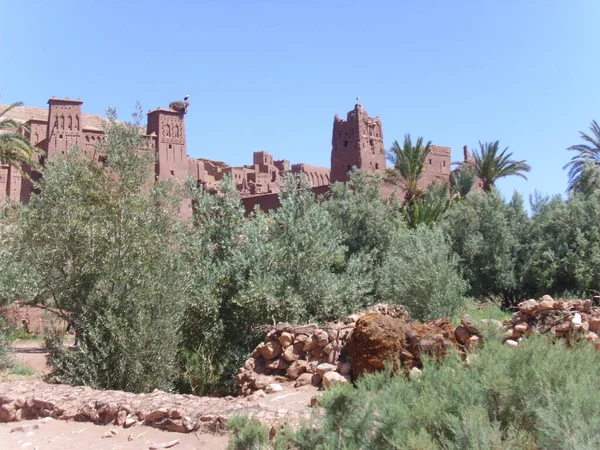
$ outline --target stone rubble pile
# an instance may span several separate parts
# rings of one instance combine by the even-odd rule
[[[378,304],[368,310],[351,315],[343,322],[333,323],[320,327],[316,325],[296,326],[281,324],[271,328],[264,341],[257,346],[236,376],[240,395],[263,394],[279,387],[278,383],[293,382],[295,387],[311,384],[318,387],[326,387],[335,383],[346,383],[365,373],[383,370],[387,361],[392,361],[394,371],[402,368],[407,374],[413,369],[422,368],[421,355],[427,355],[442,358],[451,347],[462,352],[472,350],[482,338],[470,317],[463,317],[461,325],[455,328],[446,318],[424,323],[410,322],[406,309],[400,305],[386,305]]]
[[[535,333],[548,334],[565,339],[569,343],[583,339],[593,344],[597,350],[600,350],[600,307],[594,307],[591,300],[573,300],[565,301],[555,300],[548,295],[544,295],[539,301],[533,300],[524,301],[518,305],[518,311],[514,313],[511,319],[504,322],[504,326],[508,329],[504,335],[504,344],[513,347],[517,347],[524,337],[529,337]]]
[[[294,423],[308,415],[302,412],[283,409],[275,403],[261,403],[249,401],[245,398],[224,397],[220,398],[166,393],[158,390],[148,394],[139,394],[110,390],[103,391],[85,387],[51,384],[34,381],[13,381],[0,384],[0,422],[14,422],[23,420],[50,417],[60,420],[70,420],[100,424],[112,424],[126,428],[139,425],[143,425],[170,431],[186,433],[195,431],[206,432],[217,432],[225,430],[229,416],[242,414],[257,418],[262,422],[273,426],[284,423]]]
[[[236,377],[240,395],[250,395],[256,392],[260,397],[261,391],[268,393],[277,388],[277,383],[294,381],[294,387],[309,385],[326,387],[334,383],[345,383],[351,380],[351,365],[348,360],[347,344],[357,321],[365,315],[375,313],[404,320],[408,320],[408,313],[403,306],[378,304],[364,311],[353,314],[342,322],[331,323],[321,327],[315,325],[295,326],[287,324],[281,324],[271,327],[263,342],[256,347],[242,368],[240,368]]]

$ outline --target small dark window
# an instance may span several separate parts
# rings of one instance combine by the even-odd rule
[[[443,161],[443,167],[446,167],[446,161]]]
[[[348,167],[348,171],[350,171],[352,169],[351,165],[346,166]]]
[[[172,169],[170,172],[171,176],[174,176],[174,172]]]
[[[432,159],[429,159],[429,163],[431,166],[432,162]]]
[[[348,145],[348,141],[344,141],[344,147],[347,147]]]
[[[61,140],[63,138],[63,134],[60,134],[59,137]]]
[[[377,163],[375,163],[375,169],[378,170],[379,168],[379,164]]]
[[[171,149],[172,149],[172,144],[169,144],[168,148]]]

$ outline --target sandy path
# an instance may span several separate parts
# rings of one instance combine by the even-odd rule
[[[194,433],[187,434],[168,432],[145,426],[137,426],[127,429],[108,425],[104,426],[85,423],[68,421],[50,420],[44,423],[37,420],[24,421],[0,424],[0,449],[5,450],[32,449],[45,450],[94,450],[149,449],[153,443],[164,443],[179,439],[180,443],[171,448],[175,450],[190,450],[199,449],[214,450],[227,449],[227,437],[217,435]],[[116,430],[118,434],[110,438],[101,437],[111,429]],[[39,424],[39,428],[34,428],[35,424]],[[132,440],[127,440],[130,435]],[[25,430],[21,431],[22,426]]]

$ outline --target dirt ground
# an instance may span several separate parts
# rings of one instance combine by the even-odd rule
[[[0,424],[0,449],[5,450],[29,449],[48,450],[77,450],[81,449],[92,450],[151,449],[153,444],[162,444],[179,439],[179,443],[173,446],[173,450],[194,450],[199,449],[214,450],[227,449],[227,436],[191,433],[187,434],[168,432],[145,426],[138,426],[127,429],[108,425],[104,426],[88,423],[53,420],[48,421],[32,420]],[[103,438],[106,433],[110,434],[110,430],[115,430],[118,434]]]
[[[179,450],[186,449],[204,449],[211,450],[226,449],[228,441],[227,436],[200,432],[186,434],[166,431],[143,425],[137,425],[127,429],[112,425],[96,425],[92,423],[59,420],[47,418],[6,423],[0,423],[0,450],[25,449],[52,450],[67,449],[106,450],[129,449],[151,449],[154,444],[166,443],[179,440],[172,448]],[[317,393],[317,389],[310,386],[299,388],[293,388],[293,383],[285,383],[283,391],[272,393],[258,399],[236,398],[232,400],[231,408],[235,409],[236,405],[243,409],[255,409],[268,411],[305,413],[311,411],[308,407],[311,397]],[[31,383],[38,389],[42,376],[50,370],[46,366],[46,351],[43,340],[24,340],[13,342],[14,358],[20,365],[30,367],[35,373],[31,375],[12,375],[6,380],[11,385],[15,383]],[[110,434],[110,430],[115,430],[117,434],[111,434],[109,438],[102,436]]]
[[[46,349],[43,341],[39,340],[34,340],[30,341],[26,340],[18,340],[13,343],[12,348],[14,352],[14,358],[16,362],[24,366],[27,366],[33,369],[38,377],[48,372],[48,368],[46,366]]]

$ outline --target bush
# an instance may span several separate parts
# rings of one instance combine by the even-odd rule
[[[404,377],[391,377],[390,372],[368,375],[358,381],[356,385],[339,385],[326,391],[321,401],[323,417],[318,412],[314,422],[302,426],[293,434],[287,436],[289,448],[302,449],[344,448],[349,449],[571,449],[596,449],[600,444],[600,413],[595,406],[600,399],[597,381],[600,374],[600,354],[588,343],[568,350],[562,341],[553,343],[539,337],[526,340],[515,351],[501,344],[499,340],[488,339],[485,346],[476,354],[471,354],[471,365],[467,367],[458,355],[451,355],[441,363],[427,362],[421,378],[414,382]]]
[[[59,336],[50,336],[47,340],[54,379],[60,382],[88,385],[97,388],[146,392],[155,389],[170,390],[179,372],[178,354],[180,343],[179,324],[183,311],[181,306],[188,280],[182,264],[176,196],[168,183],[152,183],[153,156],[143,151],[144,143],[136,128],[111,120],[106,128],[102,148],[96,149],[106,157],[106,170],[76,148],[48,161],[38,193],[21,212],[8,236],[13,266],[27,267],[28,277],[14,277],[10,286],[4,286],[4,296],[16,296],[24,302],[56,309],[62,318],[71,322],[79,339],[78,352],[63,346]]]
[[[442,227],[449,237],[454,252],[460,257],[459,265],[470,286],[470,294],[476,297],[501,295],[513,302],[521,295],[523,267],[523,247],[528,237],[527,232],[528,220],[523,208],[523,201],[517,194],[510,203],[506,204],[496,190],[486,193],[472,193],[462,200],[454,203],[441,222]]]
[[[393,236],[386,258],[378,270],[377,296],[381,301],[401,304],[406,306],[413,320],[428,320],[440,317],[451,317],[464,306],[467,284],[461,277],[457,269],[457,258],[452,254],[441,230],[420,226],[414,230],[402,229]]]

